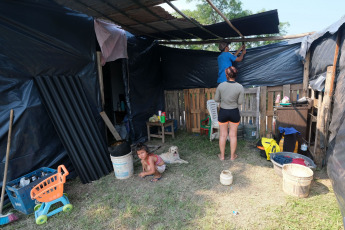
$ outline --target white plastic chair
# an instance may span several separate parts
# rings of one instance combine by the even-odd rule
[[[218,117],[218,113],[217,108],[218,106],[214,99],[207,101],[207,109],[210,115],[211,119],[211,125],[209,133],[210,131],[209,137],[210,135],[210,141],[212,141],[215,137],[215,135],[213,133],[213,129],[217,129],[218,131],[218,136],[219,134],[219,130]]]

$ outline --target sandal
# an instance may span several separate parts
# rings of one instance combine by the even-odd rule
[[[238,155],[236,154],[235,153],[235,158],[233,159],[230,158],[231,161],[235,161],[233,160],[237,159]]]
[[[217,155],[220,160],[223,161],[225,160],[221,158],[221,154],[219,154]]]

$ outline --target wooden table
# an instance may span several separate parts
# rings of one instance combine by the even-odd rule
[[[165,135],[172,135],[173,139],[174,137],[174,133],[173,120],[168,120],[164,123],[158,122],[146,122],[148,135],[148,139],[150,142],[151,138],[151,137],[155,137],[160,138],[162,139],[162,143],[165,143]],[[152,127],[156,127],[154,126],[162,128],[161,129],[161,132],[159,129],[158,134],[151,134],[150,129]],[[170,125],[171,129],[171,132],[167,132],[165,131],[165,127],[169,127]]]

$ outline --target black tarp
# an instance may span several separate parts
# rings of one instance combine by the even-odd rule
[[[160,59],[158,45],[153,40],[142,38],[128,37],[128,45],[127,43],[128,53],[129,79],[128,83],[129,91],[129,99],[131,107],[130,110],[130,118],[132,130],[135,133],[131,135],[134,139],[134,141],[143,141],[147,139],[146,121],[154,114],[158,114],[158,110],[163,110],[164,106],[164,99],[163,78],[161,77],[160,64]]]
[[[103,122],[100,117],[101,106],[95,55],[95,47],[96,43],[92,18],[65,8],[49,0],[34,0],[18,1],[2,0],[0,4],[0,126],[0,155],[2,160],[0,170],[0,180],[2,180],[4,161],[6,146],[9,115],[10,109],[14,109],[15,116],[8,174],[9,181],[43,166],[56,168],[60,164],[65,164],[69,171],[73,173],[74,169],[68,156],[67,152],[56,131],[52,121],[41,99],[48,100],[44,95],[39,93],[37,85],[34,80],[39,76],[43,76],[51,78],[62,76],[73,76],[75,81],[79,82],[86,99],[81,106],[89,107],[92,118],[101,130],[104,126]],[[66,115],[80,108],[78,107],[63,111]],[[47,90],[57,95],[61,94],[52,87]],[[85,182],[97,178],[97,176],[90,176]],[[109,172],[109,165],[105,169]],[[93,153],[98,155],[98,150]]]
[[[217,74],[218,70],[217,61],[217,56],[221,53],[206,51],[179,49],[159,46],[151,40],[129,36],[128,39],[128,51],[129,79],[124,79],[129,85],[130,118],[132,130],[132,139],[134,142],[147,140],[146,120],[154,114],[158,114],[158,110],[164,110],[164,90],[173,90],[195,88],[211,88],[217,86]],[[270,86],[302,83],[303,79],[303,65],[297,56],[300,46],[300,39],[291,41],[287,41],[256,48],[248,49],[243,62],[236,64],[239,70],[239,75],[237,80],[246,87],[253,86]]]
[[[342,26],[338,32],[340,36],[339,58],[337,64],[337,70],[336,74],[337,80],[335,92],[333,99],[334,101],[333,113],[329,129],[330,133],[328,148],[327,153],[327,171],[330,179],[331,179],[333,188],[343,217],[343,223],[345,226],[345,183],[344,179],[345,173],[345,106],[345,39],[345,26]]]
[[[344,16],[336,22],[326,28],[311,35],[304,37],[301,44],[301,48],[299,51],[299,58],[304,61],[308,51],[310,51],[310,62],[309,75],[310,85],[314,90],[321,91],[324,89],[324,85],[326,77],[327,66],[333,65],[333,61],[334,57],[336,41],[339,29],[344,25],[345,21],[345,16]]]
[[[279,33],[279,21],[278,14],[277,10],[268,11],[231,20],[231,24],[240,31],[242,35],[247,36],[267,34],[274,34]],[[222,22],[204,26],[205,29],[211,32],[210,33],[196,26],[192,28],[189,28],[177,30],[167,31],[151,34],[149,35],[161,39],[170,39],[174,38],[185,39],[194,39],[197,37],[205,40],[210,39],[214,39],[234,37],[238,37],[238,33],[234,30],[224,21]],[[215,33],[219,37],[214,36]]]
[[[256,48],[248,49],[243,61],[235,64],[239,71],[237,81],[245,87],[254,86],[270,86],[303,83],[303,65],[297,56],[300,46],[300,40],[294,40],[292,41],[286,41]],[[216,52],[193,50],[170,48],[161,46],[160,49],[162,76],[164,80],[164,90],[168,90],[194,88],[211,88],[217,86],[218,69],[217,58],[220,53]]]

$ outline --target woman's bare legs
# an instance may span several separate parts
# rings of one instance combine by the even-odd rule
[[[221,159],[219,160],[224,160],[225,149],[227,136],[228,136],[228,123],[224,124],[219,125],[219,129],[220,133],[219,137],[219,141],[220,155],[217,156]]]
[[[237,135],[238,123],[231,123],[230,121],[230,132],[229,130],[230,144],[231,155],[230,159],[233,160],[235,160],[237,158],[237,154],[235,154],[237,146]]]

